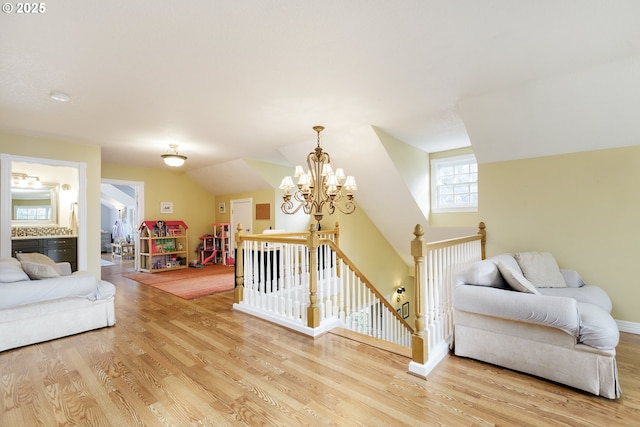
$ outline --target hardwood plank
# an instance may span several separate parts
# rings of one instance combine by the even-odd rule
[[[334,328],[330,333],[355,340],[369,345],[375,347],[379,348],[407,357],[411,357],[412,355],[411,348],[392,343],[346,329],[342,328]]]
[[[407,373],[408,357],[336,334],[327,334],[315,340],[233,310],[233,294],[221,294],[187,301],[120,276],[131,266],[124,262],[105,268],[103,278],[116,284],[116,326],[0,353],[0,426],[106,425],[120,426],[201,425],[209,426],[314,425],[369,426],[484,426],[503,425],[534,426],[632,426],[640,419],[640,336],[622,333],[617,355],[623,394],[616,402],[557,384],[481,362],[450,355],[424,380]]]

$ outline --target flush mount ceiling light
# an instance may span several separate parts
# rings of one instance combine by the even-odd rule
[[[178,154],[177,149],[178,145],[174,144],[169,144],[169,153],[161,155],[165,163],[169,166],[174,167],[178,167],[183,165],[187,157],[182,155]]]
[[[67,102],[70,100],[70,96],[68,94],[61,92],[56,91],[52,91],[51,93],[50,91],[50,98],[56,101],[63,102]]]

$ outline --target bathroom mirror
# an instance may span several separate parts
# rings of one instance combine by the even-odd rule
[[[17,188],[15,187],[11,189],[11,209],[12,225],[25,225],[29,224],[40,225],[57,225],[57,219],[58,208],[57,199],[57,186],[43,184],[41,188]]]

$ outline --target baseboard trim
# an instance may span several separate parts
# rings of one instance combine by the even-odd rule
[[[341,324],[338,319],[331,319],[322,321],[320,326],[316,328],[311,328],[298,322],[267,313],[253,307],[247,304],[237,303],[233,303],[233,309],[279,325],[311,337],[316,338],[328,332]]]
[[[447,341],[443,341],[433,350],[429,352],[429,356],[428,360],[426,364],[422,364],[412,361],[409,364],[408,371],[412,374],[422,378],[426,379],[429,373],[448,355],[449,351],[449,345]]]
[[[616,320],[617,325],[620,332],[623,332],[635,334],[640,334],[640,323],[626,321]]]

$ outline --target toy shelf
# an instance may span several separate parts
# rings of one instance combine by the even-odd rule
[[[139,228],[139,251],[138,255],[139,267],[139,271],[154,273],[174,270],[183,269],[188,267],[188,226],[182,221],[143,221]]]

